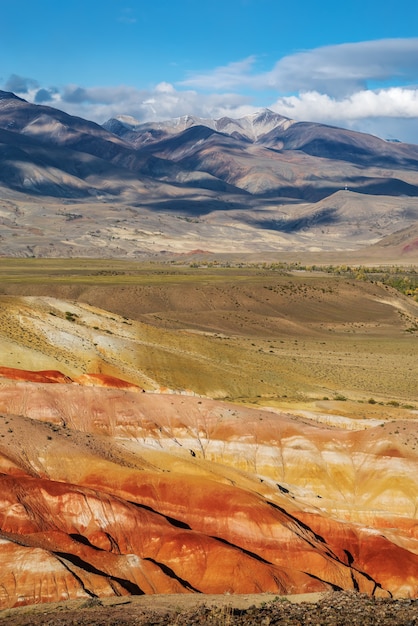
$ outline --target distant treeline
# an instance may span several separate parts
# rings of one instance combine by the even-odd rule
[[[374,282],[379,282],[394,288],[405,295],[409,296],[418,302],[418,271],[414,267],[388,266],[370,267],[363,265],[348,265],[344,264],[338,265],[304,265],[298,262],[248,263],[235,263],[212,260],[210,261],[194,261],[189,265],[193,268],[233,268],[248,268],[273,271],[285,274],[297,271],[306,272],[318,272],[345,276],[353,279]]]

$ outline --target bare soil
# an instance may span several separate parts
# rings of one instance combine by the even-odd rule
[[[353,626],[412,626],[418,623],[418,600],[385,600],[348,592],[332,592],[327,594],[312,594],[297,596],[275,597],[269,595],[223,596],[179,595],[171,596],[146,596],[114,599],[110,600],[93,598],[85,601],[71,602],[59,604],[24,607],[0,612],[1,623],[8,626],[109,626],[126,625],[149,626],[189,626],[207,624],[214,626],[302,626],[306,625]]]

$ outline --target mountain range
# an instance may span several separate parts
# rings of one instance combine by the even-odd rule
[[[361,250],[377,243],[378,255],[393,248],[385,239],[403,230],[402,242],[396,247],[396,255],[415,255],[417,248],[418,145],[384,141],[374,136],[315,123],[297,122],[268,110],[239,119],[223,118],[215,120],[187,116],[163,122],[143,123],[123,114],[100,125],[49,107],[29,103],[11,93],[0,92],[0,223],[2,227],[1,254],[11,256],[140,256],[164,252],[177,253],[202,249],[206,252],[348,251]]]

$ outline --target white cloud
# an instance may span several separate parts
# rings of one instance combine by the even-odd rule
[[[253,56],[206,72],[190,74],[187,79],[176,85],[163,81],[148,90],[124,85],[111,87],[67,85],[61,88],[40,86],[36,80],[13,75],[5,86],[14,86],[16,94],[33,102],[43,101],[69,113],[102,123],[119,114],[131,115],[141,121],[160,120],[187,114],[215,118],[224,116],[239,117],[267,107],[296,120],[316,121],[411,142],[418,143],[418,39],[396,39],[344,44],[303,51],[281,58],[268,72],[257,72],[257,58]]]
[[[418,144],[418,89],[394,87],[375,91],[369,90],[363,90],[340,99],[334,98],[328,95],[312,91],[303,93],[296,96],[281,97],[272,104],[271,108],[283,115],[299,121],[315,121],[370,133],[386,138],[393,138]]]
[[[130,102],[139,98],[142,92],[134,88],[126,86],[104,87],[93,87],[85,88],[74,85],[67,85],[62,89],[61,96],[62,101],[68,103],[91,105],[101,104],[102,105],[110,105],[118,102]]]
[[[283,93],[289,92],[314,90],[337,96],[361,91],[371,84],[382,83],[389,81],[415,82],[418,76],[418,38],[411,39],[391,39],[334,45],[297,53],[280,59],[271,71],[265,74],[266,82]]]
[[[205,89],[220,90],[226,88],[251,88],[255,90],[274,90],[282,94],[313,90],[337,96],[345,95],[365,88],[371,83],[383,83],[389,80],[395,80],[404,82],[416,81],[418,77],[418,37],[409,39],[390,39],[326,46],[306,51],[301,51],[284,57],[277,61],[271,71],[255,73],[256,57],[252,56],[241,61],[222,66],[205,73],[194,73],[179,84],[185,86]]]
[[[338,100],[326,94],[313,91],[305,92],[296,96],[281,97],[273,105],[274,109],[279,109],[282,114],[299,120],[314,118],[321,121],[338,120],[359,120],[363,118],[383,117],[402,118],[418,118],[418,90],[406,88],[395,87],[376,91],[363,90]]]
[[[12,74],[4,84],[4,89],[8,91],[14,92],[18,92],[22,94],[27,94],[30,90],[39,86],[38,82],[32,78],[24,77],[14,74]]]
[[[175,92],[174,86],[171,84],[166,82],[162,82],[158,84],[157,84],[155,88],[155,91],[159,93],[166,93],[166,94]]]
[[[61,93],[51,90],[49,104],[72,114],[102,123],[112,117],[122,114],[130,115],[141,121],[161,120],[188,114],[212,118],[218,118],[223,116],[240,117],[260,109],[248,96],[235,93],[201,93],[196,90],[176,89],[171,83],[160,83],[151,90],[138,90],[127,86],[83,88],[68,85]],[[395,87],[375,91],[364,90],[339,98],[315,91],[309,91],[290,96],[283,96],[262,105],[298,121],[315,121],[370,132],[386,137],[390,135],[406,141],[418,142],[418,89]],[[22,95],[32,101],[36,101],[38,89]],[[396,133],[396,124],[401,129],[407,129],[407,134]],[[401,119],[410,123],[401,124]],[[388,133],[389,125],[392,130]]]
[[[59,92],[51,92],[51,98],[48,104],[71,114],[101,123],[120,114],[131,115],[140,121],[161,120],[186,114],[192,114],[203,117],[221,117],[225,115],[237,117],[253,112],[259,108],[250,104],[250,97],[236,93],[208,94],[202,94],[195,90],[177,90],[171,83],[163,82],[148,90],[140,90],[126,86],[85,88],[72,85],[66,86]],[[38,90],[32,90],[22,96],[30,101],[35,101]]]
[[[187,79],[178,83],[182,86],[188,86],[208,90],[220,90],[247,87],[253,87],[257,84],[258,77],[252,72],[256,62],[256,56],[252,56],[237,62],[232,62],[225,66],[218,67],[208,72],[191,72]]]

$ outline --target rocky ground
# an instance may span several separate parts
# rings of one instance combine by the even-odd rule
[[[106,606],[98,599],[91,599],[76,608],[55,605],[53,610],[49,607],[28,607],[0,612],[0,622],[6,626],[100,626],[127,625],[150,626],[190,626],[208,624],[215,626],[302,626],[306,625],[323,626],[387,626],[413,626],[418,624],[418,600],[405,599],[399,600],[387,600],[372,598],[366,595],[347,592],[332,592],[324,595],[314,603],[308,602],[294,603],[285,598],[278,598],[274,601],[250,606],[246,608],[237,608],[233,599],[215,604],[198,604],[188,609],[175,603],[170,606],[157,603],[153,609],[153,598],[148,596],[146,603],[137,602],[133,599],[124,599],[119,605]]]

